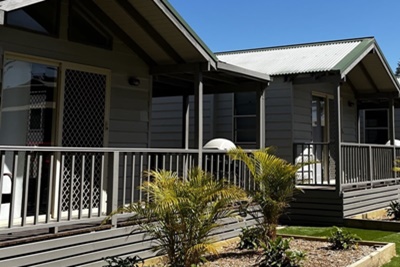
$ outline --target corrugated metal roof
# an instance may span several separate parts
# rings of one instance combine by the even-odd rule
[[[357,39],[298,45],[246,50],[230,52],[216,53],[218,58],[222,61],[235,65],[271,75],[281,75],[331,71],[348,56],[352,54],[352,51],[364,41],[370,41],[374,38],[368,38],[364,39]]]

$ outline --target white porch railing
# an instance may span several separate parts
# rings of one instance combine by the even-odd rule
[[[194,149],[187,150],[179,149],[130,149],[108,148],[22,147],[4,147],[0,148],[0,193],[0,227],[0,233],[22,231],[41,228],[47,228],[57,231],[58,227],[80,223],[97,223],[101,221],[113,210],[122,205],[137,201],[145,200],[147,196],[138,188],[142,183],[151,179],[147,172],[154,169],[164,169],[178,172],[179,175],[185,177],[188,170],[197,165],[198,151]],[[250,178],[250,174],[244,164],[237,161],[231,161],[224,151],[208,150],[203,150],[203,169],[214,174],[217,179],[225,179],[231,183],[247,189],[254,189],[254,184]],[[117,224],[116,218],[112,223]]]

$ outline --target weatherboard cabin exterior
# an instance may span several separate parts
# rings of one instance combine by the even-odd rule
[[[343,224],[343,218],[364,212],[385,207],[393,200],[398,200],[399,180],[393,170],[394,163],[400,152],[394,145],[396,135],[400,139],[400,127],[395,127],[395,122],[400,119],[400,113],[395,109],[399,94],[399,85],[374,38],[355,39],[228,52],[217,53],[218,60],[271,75],[272,80],[265,93],[265,145],[275,147],[275,153],[288,161],[295,163],[314,162],[312,164],[302,167],[297,174],[296,183],[305,191],[296,196],[287,215],[283,219],[286,223],[303,224]],[[225,138],[244,148],[256,148],[257,119],[256,102],[256,95],[250,91],[234,93],[210,95],[205,103],[208,111],[204,127],[204,134],[208,139],[217,138]],[[156,131],[152,131],[153,137],[152,142],[160,146],[167,144],[180,144],[173,141],[177,133],[169,126],[177,123],[182,99],[177,96],[154,100],[152,124],[155,130],[160,127],[158,107],[168,112],[167,122],[161,130],[170,134],[163,140]]]
[[[0,2],[0,85],[1,89],[0,128],[0,266],[103,266],[102,257],[138,255],[144,258],[154,255],[150,248],[153,241],[142,233],[129,235],[133,228],[120,225],[127,215],[115,216],[109,223],[99,226],[111,211],[122,205],[146,198],[137,186],[151,178],[144,174],[146,170],[163,168],[184,174],[187,169],[196,165],[225,177],[224,170],[212,164],[214,157],[230,164],[224,152],[203,149],[204,94],[219,92],[252,91],[258,96],[258,146],[263,147],[265,127],[263,118],[265,89],[270,81],[269,75],[221,62],[196,35],[166,0],[91,0],[85,1],[63,0],[30,1],[4,0]],[[183,136],[180,141],[184,149],[173,147],[156,148],[151,142],[151,128],[153,96],[193,96],[195,104],[185,103],[186,110],[194,110],[196,134],[190,137],[189,115],[180,130]],[[223,238],[237,235],[240,228],[236,222],[227,220],[226,227],[216,235]],[[198,140],[190,145],[188,140]]]

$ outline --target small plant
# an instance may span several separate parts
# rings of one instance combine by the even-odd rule
[[[301,262],[306,256],[304,252],[294,250],[290,250],[290,241],[293,239],[283,239],[282,237],[278,237],[274,240],[270,240],[266,243],[261,243],[261,247],[263,248],[263,251],[259,258],[258,258],[256,266],[263,267],[301,267]]]
[[[138,256],[122,258],[115,256],[111,257],[107,257],[103,259],[109,264],[102,267],[108,267],[112,266],[119,267],[139,267],[139,263],[144,263],[144,260]]]
[[[332,230],[331,235],[328,239],[328,240],[331,244],[332,249],[344,250],[348,249],[357,248],[359,240],[361,242],[361,238],[356,235],[337,227],[334,227],[333,232]]]
[[[244,227],[246,228],[242,228],[242,231],[240,235],[239,234],[240,240],[238,247],[240,249],[257,249],[260,245],[261,238],[263,237],[263,229],[259,227]]]
[[[392,201],[386,211],[387,211],[387,216],[391,217],[392,215],[396,221],[400,219],[400,203],[397,201]]]

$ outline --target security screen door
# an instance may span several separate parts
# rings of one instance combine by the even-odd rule
[[[64,147],[104,147],[105,131],[104,127],[105,123],[106,109],[107,74],[81,70],[66,68],[64,74],[64,83],[63,104],[61,145]],[[99,207],[100,195],[102,191],[100,187],[101,165],[101,155],[93,153],[83,152],[81,154],[73,153],[65,154],[64,159],[64,166],[62,175],[61,211],[65,211],[71,208],[73,210],[89,208],[91,202],[93,208]]]

